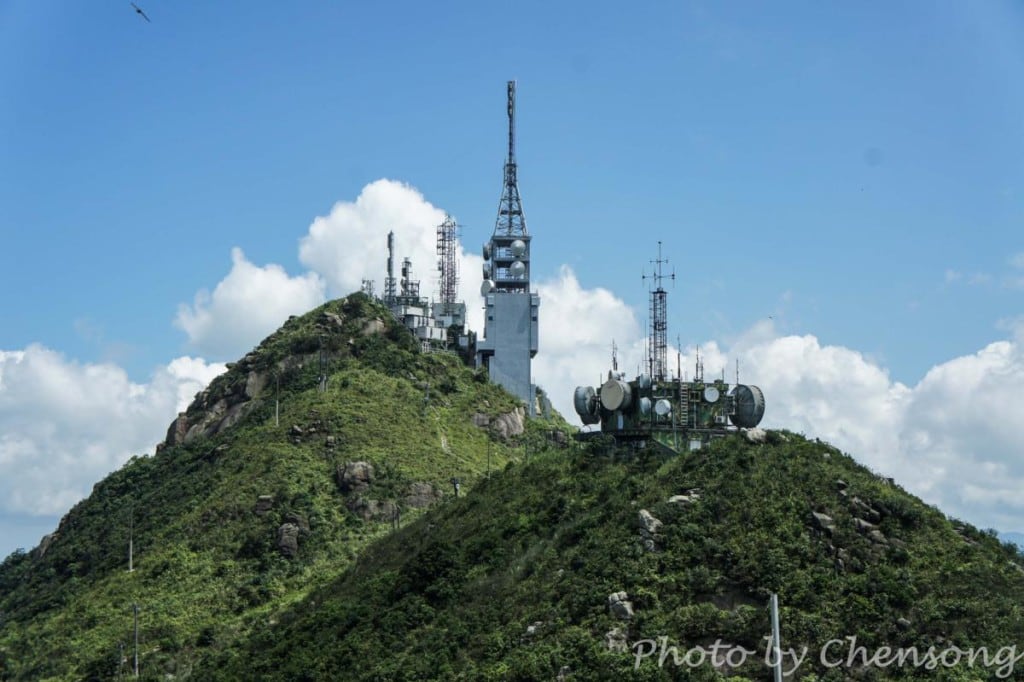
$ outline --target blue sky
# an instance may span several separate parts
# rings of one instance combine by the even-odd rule
[[[214,3],[146,1],[147,24],[125,2],[43,3],[12,0],[0,7],[0,353],[0,466],[30,466],[39,476],[8,485],[35,486],[57,462],[79,462],[76,447],[100,453],[44,505],[8,502],[0,511],[0,554],[28,545],[102,474],[159,440],[181,397],[262,338],[260,325],[232,335],[226,320],[252,306],[253,277],[290,296],[272,312],[342,294],[350,277],[299,246],[319,215],[333,232],[322,254],[370,248],[383,265],[383,226],[373,200],[423,217],[444,209],[459,218],[467,252],[476,254],[493,227],[505,150],[504,82],[518,79],[520,187],[534,244],[534,277],[558,306],[542,304],[541,381],[563,390],[580,365],[578,383],[591,383],[613,335],[628,349],[635,346],[646,315],[646,291],[639,276],[661,240],[678,277],[669,298],[670,334],[689,358],[696,343],[743,363],[766,390],[772,424],[828,437],[880,470],[899,475],[930,467],[945,474],[908,481],[915,493],[979,525],[1024,530],[1024,507],[1012,507],[1007,489],[986,493],[984,481],[1024,481],[1024,441],[1004,431],[1024,414],[1019,395],[1024,277],[1024,7],[1016,3],[633,3]],[[144,406],[137,397],[106,417],[144,414],[150,427],[114,443],[70,415],[47,433],[22,424],[56,420],[46,407],[81,380],[93,391],[97,372],[111,381],[98,396],[167,395]],[[981,473],[974,492],[957,491],[955,446],[982,448],[964,459]],[[978,397],[921,431],[939,408],[976,389]],[[27,401],[25,392],[53,368],[62,378]],[[468,256],[463,275],[471,292],[480,278]],[[898,405],[862,415],[856,400]],[[357,206],[358,229],[335,204]],[[590,323],[554,326],[554,315]],[[592,349],[588,365],[571,348]],[[837,427],[844,410],[859,416]]]

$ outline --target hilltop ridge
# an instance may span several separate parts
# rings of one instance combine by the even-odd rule
[[[11,554],[0,567],[0,679],[107,679],[117,671],[119,644],[130,641],[133,603],[139,603],[141,638],[146,644],[145,669],[188,678],[197,653],[214,642],[230,642],[348,566],[365,544],[453,495],[453,477],[467,490],[483,474],[521,456],[528,441],[546,442],[551,428],[564,434],[568,427],[559,417],[526,423],[519,402],[449,353],[422,354],[412,335],[377,302],[359,293],[325,304],[286,323],[218,377],[169,426],[166,439],[152,456],[137,456],[102,481],[62,519],[57,529],[31,552]],[[134,572],[128,573],[129,528],[133,531]],[[326,390],[319,390],[323,370]]]

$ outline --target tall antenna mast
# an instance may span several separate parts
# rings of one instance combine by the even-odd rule
[[[613,338],[612,345],[612,359],[613,371],[618,372],[617,351],[617,346]]]
[[[395,301],[397,294],[396,280],[394,276],[394,232],[389,230],[387,241],[388,254],[387,263],[387,273],[384,288],[384,301],[386,305],[392,305]]]
[[[495,231],[495,235],[514,236],[524,236],[528,234],[517,182],[517,166],[515,158],[515,103],[516,81],[507,81],[507,111],[509,124],[508,137],[508,152],[504,174],[504,184]]]
[[[458,225],[451,215],[446,214],[444,221],[437,228],[437,239],[438,269],[440,273],[439,292],[439,298],[444,310],[447,312],[448,307],[456,303],[459,275],[457,252]]]
[[[664,279],[675,280],[675,273],[668,275],[663,274],[663,265],[668,264],[668,258],[662,258],[662,242],[658,240],[658,257],[650,261],[653,266],[653,271],[651,275],[642,275],[643,280],[652,280],[655,287],[650,293],[650,323],[648,353],[648,361],[650,374],[654,381],[665,381],[667,376],[667,293],[662,285]]]

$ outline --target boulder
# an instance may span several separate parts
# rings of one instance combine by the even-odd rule
[[[868,522],[862,519],[858,518],[854,518],[855,527],[857,531],[863,533],[867,533],[875,529],[875,525]]]
[[[247,377],[244,390],[244,394],[247,399],[255,398],[263,389],[267,380],[267,375],[254,371],[250,371]]]
[[[31,556],[35,559],[42,559],[46,554],[48,550],[56,539],[59,537],[59,533],[55,531],[54,533],[48,534],[43,536],[38,546],[31,552]]]
[[[511,438],[522,434],[525,430],[525,412],[523,408],[517,408],[511,412],[499,415],[491,420],[490,427],[494,434],[499,438],[503,440],[507,440]]]
[[[185,438],[189,428],[188,421],[185,412],[180,412],[170,425],[167,432],[165,440],[166,446],[171,447],[185,442]]]
[[[385,329],[385,324],[381,319],[377,318],[371,320],[367,320],[360,333],[364,336],[383,333]]]
[[[396,517],[397,507],[392,501],[381,501],[358,496],[348,502],[345,507],[365,521],[391,521]]]
[[[607,605],[612,615],[621,620],[628,620],[633,618],[634,614],[632,602],[628,598],[628,594],[624,591],[620,591],[609,595],[607,599]]]
[[[354,462],[348,462],[338,467],[337,472],[337,479],[340,489],[345,493],[366,491],[369,488],[374,476],[374,471],[372,465],[364,461],[356,461]]]
[[[646,509],[639,510],[639,529],[642,542],[645,549],[649,551],[656,551],[658,542],[661,538],[660,533],[663,523],[655,517]]]
[[[287,524],[291,524],[297,526],[302,532],[307,533],[311,530],[307,518],[295,512],[290,512],[285,515],[283,520]]]
[[[752,443],[765,443],[767,440],[767,432],[763,429],[755,427],[756,428],[743,429],[743,434],[748,441]]]
[[[434,486],[429,483],[423,482],[415,482],[410,485],[407,495],[401,500],[406,508],[425,508],[437,502],[441,497],[440,493],[434,489]]]
[[[622,652],[624,653],[628,651],[627,639],[626,634],[621,631],[617,626],[605,634],[605,645],[609,651]]]
[[[834,520],[829,516],[825,514],[817,512],[811,512],[812,521],[815,527],[830,534],[834,532],[835,528]]]
[[[283,555],[289,557],[293,557],[297,555],[298,551],[298,538],[300,530],[298,525],[290,523],[284,523],[278,528],[277,537],[277,546]]]
[[[274,503],[274,499],[272,495],[258,495],[254,510],[254,511],[258,516],[264,514],[272,509]]]
[[[490,425],[490,417],[485,414],[477,412],[472,415],[471,419],[474,425],[480,428],[484,428]]]

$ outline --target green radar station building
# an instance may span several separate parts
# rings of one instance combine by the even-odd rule
[[[587,439],[603,434],[612,436],[617,442],[636,448],[657,445],[675,454],[698,449],[713,439],[723,437],[740,429],[757,427],[764,415],[765,401],[761,388],[751,385],[727,384],[723,378],[706,381],[701,360],[698,353],[692,382],[680,376],[669,376],[667,369],[667,293],[662,285],[664,280],[675,275],[664,275],[662,267],[668,260],[661,257],[660,241],[658,258],[652,261],[654,272],[644,278],[654,285],[650,292],[650,325],[647,344],[646,368],[635,379],[627,381],[624,373],[619,371],[613,354],[613,367],[606,382],[599,387],[579,386],[574,391],[574,408],[584,425],[600,424],[600,431],[581,432],[580,439]]]

